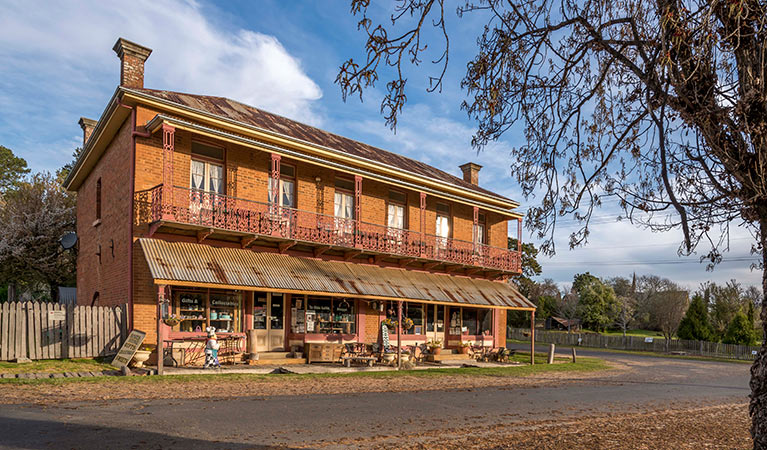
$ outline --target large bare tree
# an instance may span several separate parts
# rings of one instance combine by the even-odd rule
[[[747,227],[754,236],[753,251],[761,255],[759,267],[763,272],[763,291],[767,292],[767,178],[767,3],[763,0],[618,0],[469,0],[456,10],[460,18],[472,12],[484,25],[478,34],[476,55],[468,61],[461,85],[469,97],[461,106],[478,125],[472,143],[478,150],[512,128],[523,130],[527,143],[511,150],[511,169],[526,196],[536,194],[541,201],[529,210],[526,225],[544,239],[543,252],[554,252],[553,237],[558,217],[574,216],[583,226],[571,236],[571,246],[586,242],[591,214],[609,197],[614,197],[630,221],[658,231],[681,228],[683,239],[679,253],[690,254],[701,242],[708,264],[718,263],[727,247],[730,225]],[[434,55],[429,90],[441,90],[451,51],[445,0],[398,0],[389,20],[375,20],[368,0],[352,0],[351,9],[368,38],[362,60],[349,59],[341,66],[337,80],[344,96],[359,95],[385,77],[386,92],[380,106],[388,124],[393,127],[407,99],[407,73],[427,55]],[[763,347],[752,368],[750,408],[754,448],[767,449],[767,347]]]

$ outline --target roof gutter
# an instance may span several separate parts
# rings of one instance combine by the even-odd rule
[[[164,108],[177,110],[189,114],[199,116],[203,119],[227,124],[240,129],[245,132],[260,134],[262,138],[282,140],[289,144],[301,146],[311,151],[319,151],[329,153],[340,159],[346,159],[376,169],[387,171],[406,178],[423,180],[435,186],[445,187],[468,197],[480,199],[485,202],[495,203],[503,208],[513,209],[518,207],[519,203],[509,199],[495,197],[455,185],[448,185],[443,181],[420,175],[414,176],[408,172],[390,165],[374,161],[358,156],[349,154],[330,147],[315,144],[241,122],[166,100],[141,92],[121,87],[120,89],[135,100],[144,102]]]
[[[522,218],[523,215],[510,209],[503,209],[493,205],[478,201],[468,201],[462,197],[387,176],[352,167],[336,162],[261,141],[192,123],[176,118],[158,114],[146,124],[146,128],[150,133],[154,133],[165,123],[178,129],[229,141],[242,145],[268,150],[285,157],[345,172],[349,172],[356,175],[405,188],[426,193],[472,206],[476,205],[485,210],[516,218]]]

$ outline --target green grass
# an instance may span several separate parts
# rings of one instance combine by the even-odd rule
[[[76,372],[93,371],[114,370],[115,367],[95,359],[67,359],[63,360],[38,360],[27,363],[0,362],[0,374],[39,373],[53,373]]]
[[[605,352],[619,354],[629,354],[665,358],[720,362],[747,364],[752,364],[752,361],[734,359],[717,357],[712,357],[693,355],[679,355],[657,352],[632,350],[612,349],[597,347],[590,347],[580,346],[575,349],[581,348],[585,350],[596,350],[601,352]],[[525,344],[529,346],[529,341],[525,341],[509,339],[506,341],[510,343]],[[557,348],[565,348],[570,349],[572,346],[557,344]],[[549,344],[539,342],[535,345],[547,345]],[[538,356],[536,356],[536,364],[538,361]],[[527,358],[529,362],[529,352]],[[535,353],[538,355],[542,353]]]
[[[546,354],[536,353],[536,365],[505,366],[486,368],[455,368],[424,370],[381,371],[341,373],[297,374],[204,374],[137,377],[108,377],[37,379],[0,379],[0,384],[6,383],[15,384],[49,384],[54,385],[66,383],[152,383],[157,384],[202,381],[222,380],[251,382],[324,378],[369,378],[390,379],[404,376],[424,378],[425,379],[450,375],[505,377],[524,377],[539,373],[558,372],[585,372],[609,369],[609,366],[599,358],[579,358],[577,363],[566,363],[549,365],[544,363],[546,359]],[[529,353],[516,353],[514,360],[529,362]]]

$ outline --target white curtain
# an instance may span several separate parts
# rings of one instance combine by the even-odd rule
[[[354,219],[354,199],[352,195],[340,192],[335,192],[335,199],[334,212],[336,217],[346,219]]]
[[[204,162],[192,160],[191,163],[191,189],[204,189],[205,166]]]
[[[475,243],[482,244],[486,243],[485,242],[485,231],[484,224],[480,223],[477,226],[476,230]]]
[[[289,180],[281,180],[280,182],[282,193],[282,199],[281,206],[292,208],[296,208],[295,203],[294,182]]]
[[[224,193],[223,178],[223,167],[218,165],[212,164],[208,164],[209,170],[209,191],[212,192],[222,194]]]
[[[404,208],[402,205],[390,204],[388,205],[387,226],[390,228],[404,229]]]
[[[449,220],[447,216],[442,216],[438,215],[436,221],[436,234],[438,237],[447,238],[449,237]]]

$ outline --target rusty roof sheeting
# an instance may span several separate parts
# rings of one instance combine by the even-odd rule
[[[465,181],[461,178],[422,162],[305,124],[223,97],[190,94],[170,91],[142,88],[133,90],[183,106],[195,109],[286,136],[333,149],[356,156],[388,165],[420,175],[465,188],[506,201],[513,201],[501,195]]]
[[[409,270],[313,259],[233,248],[221,248],[200,244],[141,238],[139,240],[153,279],[180,283],[231,286],[240,286],[245,289],[272,289],[334,295],[360,296],[517,309],[536,308],[510,284],[481,279],[445,275]]]

